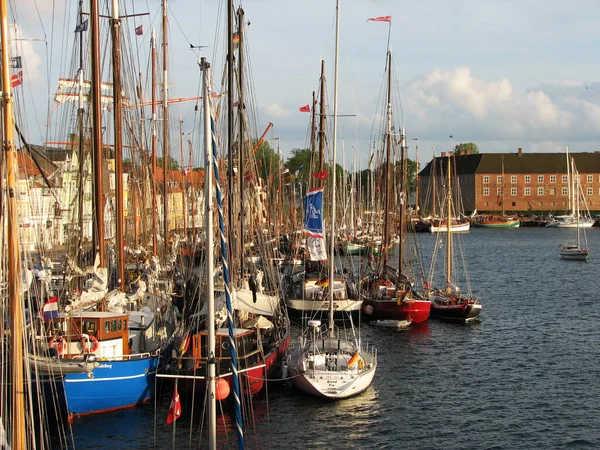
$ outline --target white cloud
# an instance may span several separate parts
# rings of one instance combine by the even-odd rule
[[[267,104],[261,106],[261,110],[262,110],[265,117],[280,118],[287,117],[291,113],[275,102],[271,103]]]

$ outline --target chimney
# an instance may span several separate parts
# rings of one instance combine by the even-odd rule
[[[518,148],[518,157],[522,157],[523,155],[523,153],[522,148]]]

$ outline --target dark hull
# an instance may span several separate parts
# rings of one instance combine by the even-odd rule
[[[432,299],[430,317],[434,319],[457,322],[467,322],[478,318],[481,312],[482,308],[480,303],[471,301],[459,302],[455,304],[443,304],[446,302],[440,302],[433,298]]]
[[[363,302],[363,318],[370,321],[379,320],[407,320],[416,323],[425,322],[430,317],[431,301],[425,300],[401,301],[400,305],[396,299],[365,299]]]

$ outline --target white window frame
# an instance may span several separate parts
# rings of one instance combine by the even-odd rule
[[[487,188],[483,188],[483,195],[485,196],[489,196],[490,194],[490,188],[486,187]]]
[[[556,175],[551,175],[550,178],[550,183],[556,183]]]
[[[490,176],[486,176],[488,175],[484,176],[483,177],[483,184],[489,184],[490,182]]]
[[[587,175],[587,183],[593,183],[593,175]]]
[[[568,183],[568,176],[566,175],[562,175],[562,183]]]
[[[531,188],[529,187],[525,187],[524,190],[524,195],[526,196],[530,196],[531,194]]]
[[[516,187],[512,187],[511,190],[511,196],[516,196],[517,194],[517,189]]]
[[[517,177],[516,175],[512,175],[511,178],[511,184],[517,184]]]
[[[540,184],[544,183],[544,175],[538,175],[537,181],[539,185]]]
[[[538,187],[537,191],[537,195],[539,196],[543,196],[544,194],[544,188],[542,187]]]
[[[529,175],[525,175],[524,180],[525,184],[531,184],[531,176]]]

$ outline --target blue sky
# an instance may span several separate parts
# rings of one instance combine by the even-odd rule
[[[347,162],[354,150],[363,169],[367,164],[372,131],[381,116],[378,105],[388,34],[388,24],[365,22],[369,17],[392,15],[391,44],[395,57],[394,70],[412,157],[417,146],[421,163],[461,142],[475,142],[482,152],[515,152],[519,146],[526,152],[561,152],[568,143],[571,152],[600,151],[600,26],[600,1],[579,0],[571,5],[565,2],[493,0],[439,1],[341,0],[339,112],[355,117],[340,119],[340,137],[344,142]],[[285,157],[293,148],[306,148],[309,114],[297,112],[299,107],[310,102],[313,89],[317,91],[321,58],[326,60],[327,91],[332,104],[335,0],[257,0],[244,2],[252,76],[252,106],[256,112],[255,133],[260,134],[270,121],[275,125],[268,137],[277,137]],[[18,94],[26,112],[28,137],[36,144],[46,139],[46,121],[59,76],[68,76],[77,1],[50,1],[18,0],[16,10],[20,38],[47,38],[49,43],[19,41],[18,53],[25,57],[26,83]],[[202,52],[213,65],[218,85],[222,71],[224,38],[223,2],[176,0],[169,1],[170,24],[169,97],[196,96],[199,81],[198,54],[189,50],[190,43],[210,46]],[[160,1],[126,1],[122,3],[127,13],[150,12],[149,16],[129,21],[123,30],[138,51],[145,71],[150,27],[160,27]],[[172,118],[183,117],[186,133],[193,127],[193,103],[173,107]],[[136,39],[132,29],[141,23],[146,33]],[[53,135],[61,128],[53,126]]]

